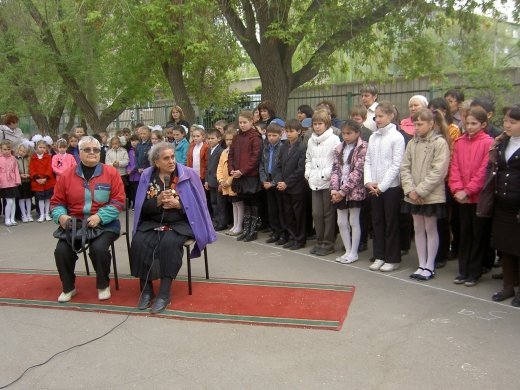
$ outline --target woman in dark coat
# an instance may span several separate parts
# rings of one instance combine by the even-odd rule
[[[511,304],[516,307],[520,307],[520,288],[515,295],[514,286],[518,283],[520,267],[520,227],[520,105],[515,105],[504,110],[504,134],[496,139],[496,160],[494,164],[493,179],[495,183],[495,194],[492,229],[491,245],[497,250],[502,252],[503,288],[492,296],[493,301],[499,302],[514,296]]]

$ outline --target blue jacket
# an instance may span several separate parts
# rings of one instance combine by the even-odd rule
[[[187,154],[189,146],[189,143],[186,138],[184,138],[178,143],[174,142],[175,148],[175,156],[176,162],[182,164],[182,165],[186,165],[187,159]]]
[[[150,150],[152,145],[150,141],[149,140],[145,142],[140,142],[137,144],[135,152],[136,166],[137,169],[144,169],[150,167],[150,165],[148,157],[148,153]]]
[[[204,190],[198,174],[192,169],[178,163],[177,162],[176,167],[178,175],[178,180],[176,190],[180,197],[185,212],[195,237],[196,243],[191,253],[191,257],[199,257],[203,249],[210,243],[216,241],[216,234],[207,207],[206,198]],[[133,237],[139,224],[142,206],[146,196],[146,193],[154,167],[151,167],[144,170],[141,176],[135,199],[135,210],[133,230]]]

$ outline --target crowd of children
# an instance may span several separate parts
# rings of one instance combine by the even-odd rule
[[[304,248],[308,241],[316,240],[309,253],[324,257],[335,252],[336,238],[339,232],[344,252],[335,259],[339,263],[348,264],[358,261],[360,252],[367,249],[367,236],[373,237],[373,255],[369,270],[388,272],[398,269],[414,235],[418,267],[409,277],[419,281],[430,281],[449,258],[459,258],[459,271],[453,283],[474,286],[495,261],[495,254],[505,259],[504,288],[492,297],[498,301],[514,296],[513,305],[520,306],[520,292],[514,295],[514,286],[518,285],[520,246],[516,241],[496,238],[496,234],[518,236],[520,223],[520,176],[518,164],[520,160],[520,107],[514,106],[505,109],[504,133],[489,122],[494,110],[492,100],[481,98],[466,102],[461,91],[452,90],[430,102],[422,95],[412,96],[409,101],[409,115],[401,121],[395,107],[388,101],[379,101],[376,87],[369,86],[360,91],[361,105],[352,108],[350,118],[343,121],[337,118],[335,104],[323,100],[314,110],[308,105],[299,106],[297,118],[285,121],[278,117],[272,102],[262,102],[254,112],[241,111],[233,124],[220,119],[208,132],[200,125],[191,126],[185,121],[180,107],[174,107],[164,130],[138,125],[134,134],[125,128],[108,142],[106,133],[99,135],[106,151],[102,161],[117,168],[122,178],[132,208],[140,173],[149,166],[148,153],[154,144],[163,140],[174,144],[176,161],[196,170],[207,193],[207,200],[216,230],[246,242],[258,239],[258,230],[268,229],[270,234],[266,242],[292,250]],[[55,181],[64,170],[77,164],[77,142],[86,132],[80,127],[55,142],[49,137],[36,136],[29,142],[2,141],[0,160],[0,195],[4,200],[5,226],[16,226],[15,213],[17,198],[22,222],[31,222],[31,199],[34,195],[39,216],[38,223],[49,219],[49,201]],[[485,184],[501,204],[499,216],[479,211],[479,198]],[[10,116],[10,130],[18,128]],[[489,161],[490,149],[497,157]]]

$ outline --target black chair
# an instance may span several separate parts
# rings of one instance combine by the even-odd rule
[[[129,211],[128,213],[129,205],[129,201],[127,198],[125,201],[125,231],[121,232],[119,236],[125,236],[126,240],[127,248],[131,247],[130,246],[129,231],[129,217],[128,219]],[[114,242],[113,241],[111,245],[111,249],[112,265],[113,271],[116,290],[119,290],[119,286],[117,268],[116,254]],[[84,259],[86,271],[87,275],[90,275],[90,271],[86,251],[88,247],[82,251]],[[128,249],[128,254],[130,257],[130,252]]]
[[[183,244],[185,249],[186,255],[186,260],[188,272],[188,285],[189,295],[192,295],[192,285],[191,262],[191,246],[195,244],[195,239],[189,239]],[[125,220],[126,232],[121,234],[126,234],[126,240],[129,259],[131,255],[130,244],[129,216],[128,200],[127,199],[125,210]],[[204,255],[205,267],[205,276],[209,281],[209,273],[208,260],[207,247],[205,247],[203,251]]]

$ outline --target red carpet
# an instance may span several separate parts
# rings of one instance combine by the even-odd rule
[[[193,278],[193,295],[188,295],[187,281],[185,277],[178,277],[173,286],[172,303],[159,317],[167,318],[239,323],[337,330],[341,329],[354,293],[354,286],[348,286],[235,279],[215,279]],[[59,277],[55,271],[10,269],[0,269],[0,305],[9,305],[56,309],[88,311],[138,315],[151,315],[149,311],[140,311],[135,308],[139,296],[138,281],[134,278],[127,276],[119,276],[120,290],[116,291],[111,280],[112,297],[109,301],[98,302],[94,276],[78,276],[76,280],[77,295],[69,303],[61,304],[56,301],[61,289]]]

